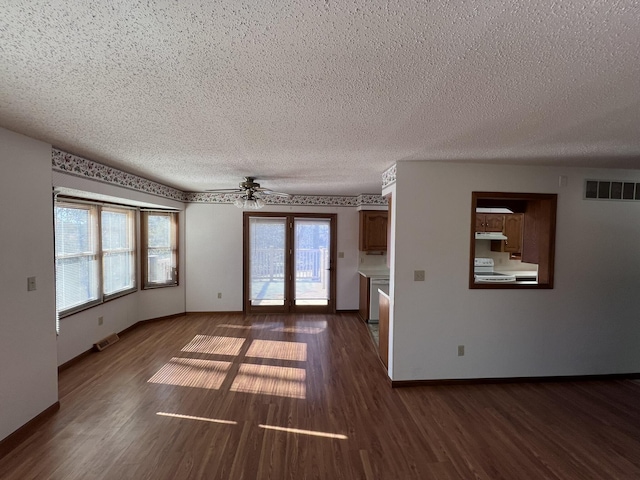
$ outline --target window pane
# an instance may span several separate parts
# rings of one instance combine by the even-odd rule
[[[295,218],[295,255],[294,259],[295,289],[295,305],[327,305],[329,298],[330,220],[326,219],[305,219]]]
[[[153,248],[148,250],[148,283],[167,283],[171,281],[173,277],[172,253],[170,249]]]
[[[159,286],[169,286],[177,284],[177,212],[144,212],[143,214],[146,242],[144,255],[146,256],[146,267],[144,285],[152,287]]]
[[[110,253],[105,252],[103,258],[104,274],[103,272],[104,288],[104,294],[109,295],[121,291],[129,289],[134,287],[134,272],[133,267],[134,261],[133,254],[129,252]]]
[[[249,221],[250,229],[249,245],[250,253],[250,298],[252,305],[285,305],[285,234],[286,218],[275,218],[251,217]]]
[[[92,215],[96,210],[92,207],[80,208],[66,207],[56,207],[55,212],[56,216],[55,221],[56,256],[61,256],[88,253],[95,253],[95,245],[92,226],[93,226]]]
[[[119,249],[130,248],[129,241],[129,232],[128,225],[129,215],[126,213],[102,210],[102,246],[103,250]]]
[[[156,215],[150,214],[148,217],[148,244],[149,248],[162,247],[171,247],[171,218],[167,215]]]
[[[97,248],[97,207],[92,205],[78,205],[60,204],[55,207],[56,286],[56,299],[58,311],[65,311],[99,299],[99,264]]]
[[[98,261],[96,257],[80,256],[82,257],[74,257],[58,259],[56,263],[56,289],[57,305],[58,311],[62,311],[79,306],[85,303],[89,303],[98,299]]]

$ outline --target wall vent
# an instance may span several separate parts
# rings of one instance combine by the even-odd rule
[[[114,333],[94,344],[94,347],[99,351],[101,351],[119,340],[118,334]]]
[[[599,180],[586,180],[585,185],[585,199],[600,200],[640,201],[640,183],[629,182],[625,181]]]

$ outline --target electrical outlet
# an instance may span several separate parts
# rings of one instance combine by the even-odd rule
[[[458,356],[464,356],[465,354],[465,346],[463,345],[458,345]]]
[[[217,297],[219,299],[223,298],[222,297],[222,293],[220,292],[218,292]]]
[[[101,316],[99,317],[98,318],[98,324],[99,326],[103,325],[104,320],[102,316]]]
[[[414,281],[425,281],[425,271],[423,270],[415,270],[414,273]]]
[[[344,258],[345,254],[344,256],[344,252],[338,252],[338,258]]]
[[[27,290],[30,291],[35,291],[36,289],[36,277],[34,276],[30,277],[28,277],[27,282],[28,280]]]

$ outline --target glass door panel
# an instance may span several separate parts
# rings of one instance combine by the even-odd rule
[[[294,305],[299,306],[329,306],[330,274],[331,220],[320,218],[294,218],[294,225]]]
[[[251,306],[284,306],[286,299],[286,285],[285,281],[286,275],[286,229],[287,219],[283,217],[250,217],[249,223],[249,299]]]

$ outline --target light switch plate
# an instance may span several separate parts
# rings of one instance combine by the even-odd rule
[[[415,270],[414,273],[414,281],[425,281],[425,271],[423,270]]]
[[[27,290],[30,291],[35,291],[36,289],[36,277],[34,276],[27,278]]]

